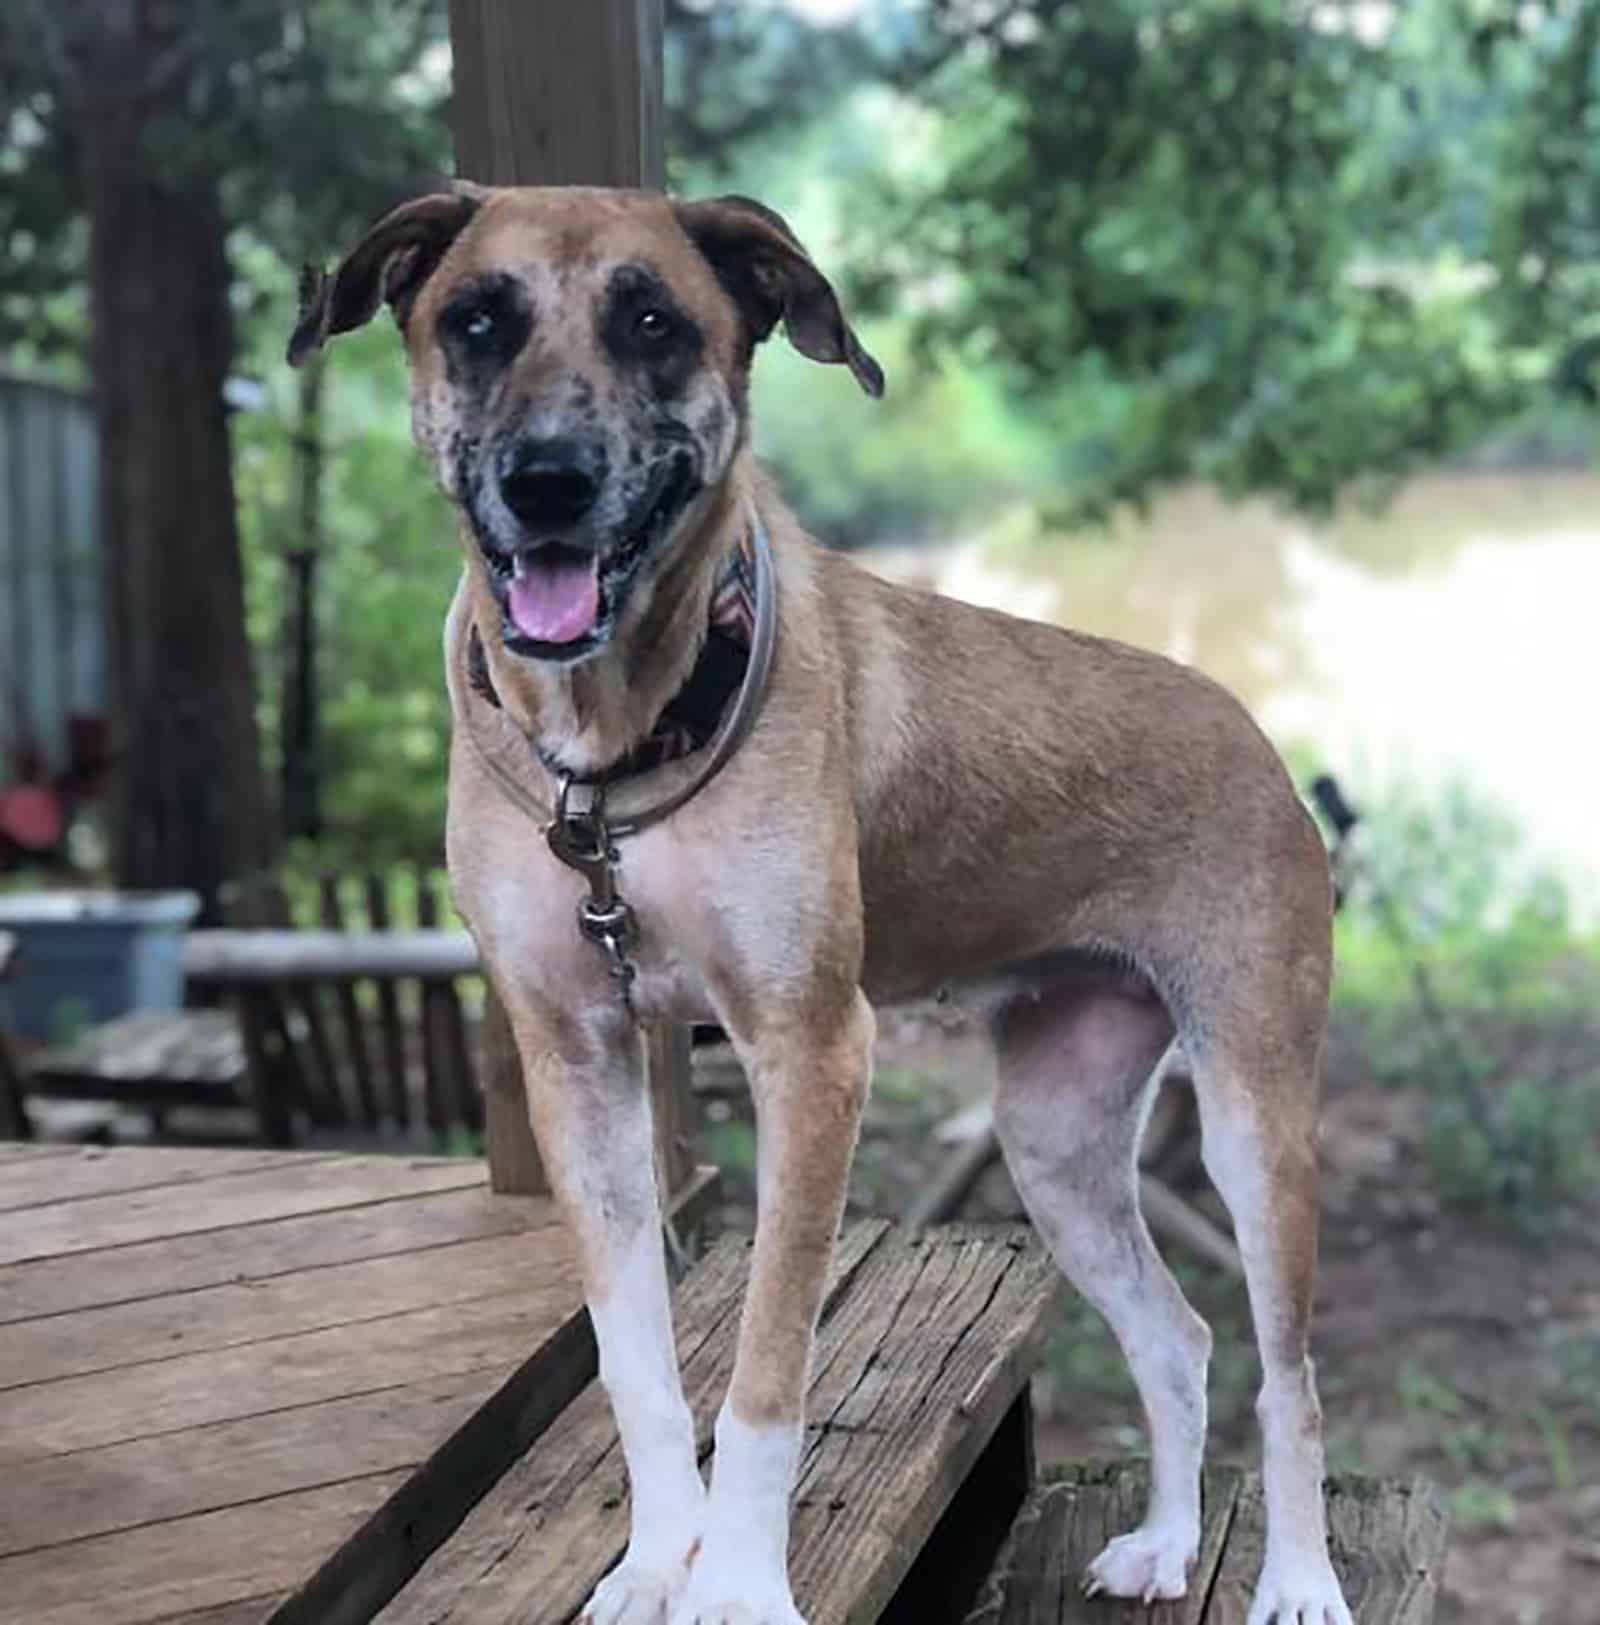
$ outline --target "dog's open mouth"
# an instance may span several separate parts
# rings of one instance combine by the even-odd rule
[[[600,550],[556,540],[531,541],[514,549],[484,545],[484,556],[505,616],[504,641],[512,652],[536,658],[571,660],[598,648],[612,632],[625,592],[651,548],[664,536],[694,495],[698,481],[693,457],[682,451],[665,464],[640,517],[610,548]]]
[[[515,633],[537,644],[567,645],[594,632],[600,617],[600,560],[598,555],[555,542],[520,549],[513,555],[491,561],[504,583],[506,616]]]

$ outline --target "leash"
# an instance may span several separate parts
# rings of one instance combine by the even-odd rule
[[[479,759],[515,806],[541,827],[553,856],[586,879],[590,893],[578,905],[578,932],[606,955],[610,972],[630,1019],[637,1020],[630,993],[637,973],[629,953],[637,943],[637,924],[633,909],[620,894],[616,876],[621,857],[615,843],[669,817],[706,787],[727,765],[753,728],[767,690],[777,637],[777,583],[770,539],[758,512],[752,522],[755,595],[750,651],[740,688],[705,749],[698,769],[663,795],[613,820],[606,809],[610,779],[580,779],[569,773],[558,773],[554,805],[546,808],[502,759],[491,753],[470,726],[465,730]]]

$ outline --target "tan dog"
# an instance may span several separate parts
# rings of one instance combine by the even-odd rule
[[[410,353],[415,434],[461,513],[466,566],[445,636],[454,718],[448,845],[454,888],[515,1027],[537,1137],[579,1244],[588,1301],[632,1483],[632,1540],[585,1613],[597,1625],[796,1625],[785,1555],[809,1353],[869,1073],[876,1002],[958,985],[983,989],[998,1052],[998,1130],[1027,1208],[1066,1275],[1108,1318],[1131,1365],[1149,1419],[1154,1473],[1147,1519],[1091,1565],[1089,1588],[1144,1599],[1181,1596],[1196,1554],[1209,1335],[1155,1252],[1139,1210],[1134,1163],[1159,1061],[1177,1035],[1195,1071],[1209,1170],[1235,1217],[1260,1348],[1268,1542],[1250,1625],[1351,1625],[1325,1546],[1320,1418],[1307,1351],[1317,1236],[1316,1093],[1329,973],[1330,886],[1323,849],[1274,753],[1238,704],[1202,676],[1138,650],[885,584],[805,537],[749,454],[747,384],[753,349],[781,321],[799,350],[882,387],[824,279],[777,216],[742,198],[683,204],[645,193],[460,188],[388,215],[309,298],[291,359],[392,304]],[[758,1232],[732,1383],[718,1422],[712,1487],[703,1489],[673,1351],[637,1013],[641,1020],[718,1020],[752,1078],[760,1128]],[[721,773],[671,816],[619,841],[618,876],[637,918],[630,1011],[602,951],[573,924],[585,883],[551,854],[525,808],[551,806],[559,774],[601,776],[643,741],[701,659],[715,584],[743,541],[765,530],[776,566],[778,644],[755,728]],[[624,777],[608,794],[617,817],[697,772],[695,754]]]

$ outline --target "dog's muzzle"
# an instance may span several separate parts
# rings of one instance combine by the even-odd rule
[[[500,528],[474,524],[503,616],[502,638],[512,652],[532,658],[570,662],[603,647],[613,633],[627,590],[644,561],[699,489],[697,460],[691,447],[681,446],[655,462],[624,523],[606,530],[596,525],[607,474],[604,456],[569,441],[521,442],[505,461],[496,488],[499,504],[526,540],[508,541]]]

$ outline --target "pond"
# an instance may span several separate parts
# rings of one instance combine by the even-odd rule
[[[1394,781],[1416,786],[1457,779],[1493,797],[1524,826],[1531,851],[1565,872],[1586,915],[1600,913],[1600,620],[1600,477],[1541,471],[1445,474],[1413,480],[1384,508],[1315,522],[1256,503],[1233,505],[1199,488],[1169,495],[1142,518],[1067,540],[1023,532],[883,560],[886,569],[961,597],[1157,649],[1202,669],[1240,695],[1279,744],[1309,746],[1358,801]]]

